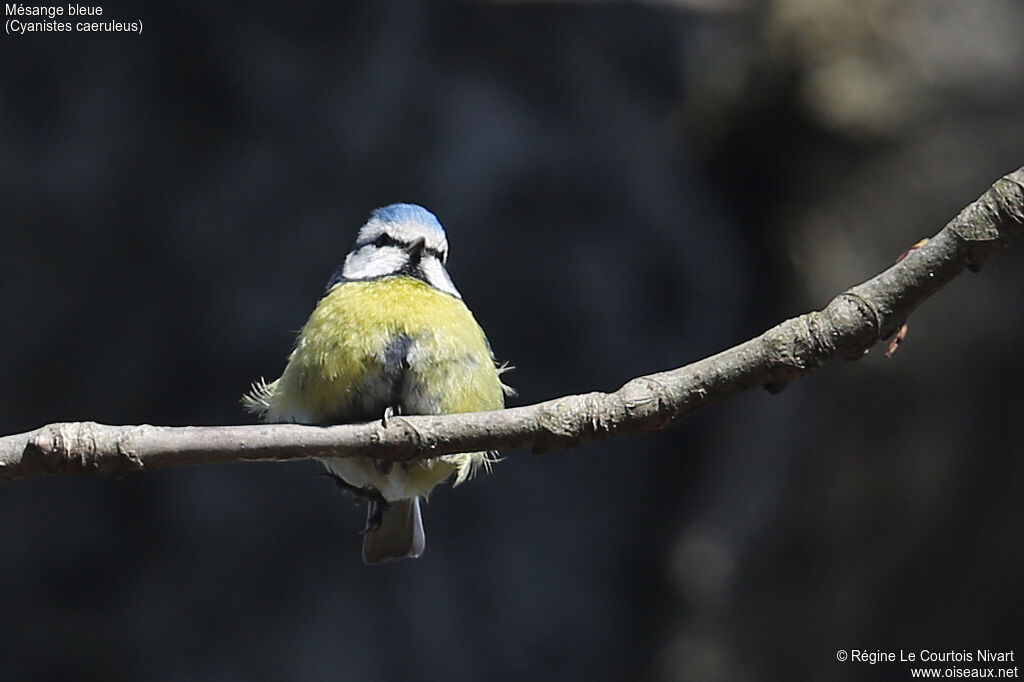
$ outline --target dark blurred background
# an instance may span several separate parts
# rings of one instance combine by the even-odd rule
[[[371,208],[397,201],[420,202],[441,217],[452,243],[450,270],[519,392],[515,405],[588,390],[613,390],[635,375],[676,367],[740,342],[886,268],[908,246],[936,230],[1000,176],[1024,164],[1024,4],[1013,0],[685,0],[678,2],[377,2],[105,2],[103,20],[143,20],[144,33],[0,35],[0,308],[3,312],[0,434],[62,420],[179,425],[247,423],[237,401],[253,378],[278,376],[293,339]],[[491,475],[434,494],[426,511],[429,550],[418,560],[369,569],[358,559],[363,513],[309,462],[202,467],[116,478],[49,478],[0,483],[0,667],[7,680],[905,680],[908,665],[837,663],[836,650],[1013,649],[1024,655],[1022,385],[1021,253],[1015,248],[941,291],[912,318],[909,339],[892,361],[877,348],[857,363],[833,363],[776,396],[754,391],[693,415],[669,431],[544,455],[511,451]]]

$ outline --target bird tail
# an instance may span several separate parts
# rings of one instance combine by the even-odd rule
[[[420,557],[425,548],[425,536],[422,523],[419,498],[396,500],[383,510],[378,527],[368,529],[364,534],[362,554],[365,564],[374,564],[393,559]],[[370,514],[373,515],[373,505],[370,505]]]

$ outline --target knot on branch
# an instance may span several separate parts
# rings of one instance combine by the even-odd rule
[[[973,268],[980,266],[993,252],[1005,246],[1024,229],[1024,169],[1019,169],[997,181],[980,198],[963,209],[947,227],[962,243],[965,249],[967,265]]]
[[[395,452],[375,453],[370,456],[392,461],[406,461],[416,459],[437,448],[437,441],[428,438],[408,420],[403,417],[392,417],[385,426],[378,424],[376,431],[371,435],[371,440],[375,442],[388,442],[400,447]]]
[[[834,341],[834,350],[843,358],[849,360],[859,359],[882,338],[882,319],[875,305],[867,298],[850,290],[837,295],[822,312],[828,319]]]
[[[1024,169],[1020,169],[1005,176],[996,182],[989,191],[992,202],[995,206],[997,213],[1004,218],[1003,222],[1005,229],[1011,236],[1015,236],[1024,230]]]
[[[540,412],[538,422],[541,432],[535,441],[533,451],[538,454],[555,448],[574,447],[589,441],[604,437],[610,432],[615,421],[614,416],[605,407],[605,394],[597,393],[591,393],[567,397],[553,402]]]
[[[33,440],[31,444],[39,458],[39,465],[49,473],[80,473],[125,472],[144,468],[143,462],[122,443],[119,437],[109,437],[109,428],[94,422],[70,422],[52,424],[42,428]],[[117,458],[109,457],[110,450],[116,451]]]
[[[775,393],[780,391],[792,380],[815,369],[830,355],[831,341],[822,324],[821,313],[816,312],[802,315],[786,321],[767,331],[761,338],[764,348],[764,355],[771,380],[766,386],[769,391]]]
[[[655,376],[640,376],[626,383],[615,394],[619,399],[625,423],[635,428],[646,430],[658,430],[680,416],[674,391]]]
[[[772,378],[766,387],[770,392],[778,393],[791,381],[814,370],[829,359],[837,355],[847,359],[861,358],[880,338],[880,316],[870,301],[856,293],[849,291],[836,296],[822,311],[805,314],[787,321],[769,330],[762,336],[769,373]]]
[[[65,471],[72,468],[84,471],[96,471],[99,467],[96,454],[95,424],[89,422],[54,423],[43,428],[32,442],[40,455],[43,466],[50,472]]]

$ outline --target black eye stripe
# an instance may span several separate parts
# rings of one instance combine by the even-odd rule
[[[381,233],[374,241],[365,243],[364,245],[372,245],[379,248],[390,246],[406,249],[407,244],[396,239],[386,233]],[[442,262],[444,259],[444,254],[441,250],[430,247],[423,249],[423,253],[436,258]]]
[[[375,247],[396,246],[400,247],[403,245],[386,233],[381,233],[372,243]]]

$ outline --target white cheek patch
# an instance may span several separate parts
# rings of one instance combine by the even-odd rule
[[[420,268],[426,281],[432,286],[439,290],[461,299],[461,296],[444,267],[436,257],[430,256],[426,256],[421,260]]]
[[[383,233],[383,225],[379,222],[375,222],[371,221],[362,227],[359,231],[356,241],[357,244],[367,244],[371,243],[379,236]]]
[[[409,256],[402,249],[393,246],[379,247],[368,245],[352,252],[346,257],[342,273],[343,278],[354,280],[367,279],[384,276],[401,270],[406,264]]]

